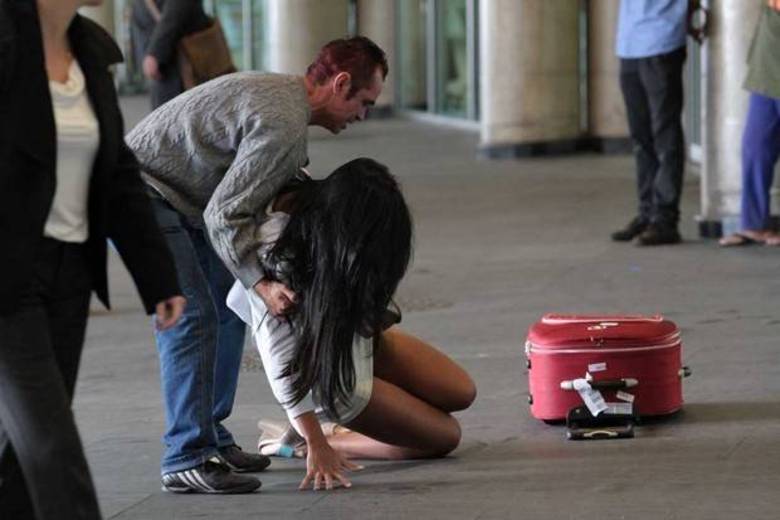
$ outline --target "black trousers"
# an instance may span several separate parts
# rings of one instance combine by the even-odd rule
[[[91,284],[84,246],[44,239],[33,277],[17,309],[11,314],[0,315],[0,516],[4,519],[100,519],[100,514],[94,488],[72,412],[71,405],[83,345],[90,298]]]
[[[150,80],[150,94],[151,108],[153,110],[182,93],[184,89],[180,73],[178,72],[177,65],[172,65],[165,68],[162,72],[163,76],[161,80]]]
[[[638,181],[639,217],[648,222],[676,226],[679,220],[679,206],[685,161],[685,146],[682,126],[683,90],[682,71],[686,56],[685,46],[669,53],[645,58],[620,59],[620,84],[626,107],[629,129],[634,146]]]

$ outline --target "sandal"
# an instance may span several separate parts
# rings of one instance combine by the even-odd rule
[[[261,433],[258,442],[258,452],[263,455],[290,458],[305,458],[307,454],[307,447],[305,439],[289,424],[261,420],[257,423]]]
[[[722,247],[730,247],[751,245],[760,244],[764,244],[766,240],[752,236],[751,236],[743,232],[739,232],[723,237],[719,241],[719,245]],[[778,245],[780,245],[780,236],[777,237]]]
[[[258,442],[258,452],[263,455],[290,458],[307,458],[307,445],[305,440],[290,423],[286,423],[260,420],[257,425],[261,432]],[[350,432],[352,430],[333,422],[322,422],[321,427],[326,437]]]

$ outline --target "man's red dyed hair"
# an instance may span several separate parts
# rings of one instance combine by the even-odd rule
[[[322,47],[314,61],[307,69],[306,75],[313,84],[320,85],[326,83],[329,79],[341,72],[348,72],[351,77],[351,88],[348,96],[353,96],[358,90],[370,88],[376,70],[380,68],[383,80],[388,75],[388,65],[384,51],[371,40],[362,36],[358,36],[349,38],[333,40]]]

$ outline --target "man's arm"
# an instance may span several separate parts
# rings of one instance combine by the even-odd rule
[[[709,11],[702,6],[700,0],[688,0],[687,22],[687,33],[693,38],[701,45],[707,35],[709,20]],[[702,18],[699,24],[697,24],[697,13],[701,13]]]
[[[212,245],[229,270],[239,279],[245,288],[253,288],[264,276],[256,251],[265,240],[261,232],[264,210],[273,198],[295,175],[305,156],[305,128],[286,130],[278,128],[263,128],[258,124],[249,129],[239,145],[236,157],[212,196],[204,212],[204,219]]]
[[[178,41],[182,38],[185,24],[189,22],[198,6],[194,0],[167,0],[160,12],[160,16],[151,35],[146,53],[154,58],[159,65],[163,66],[171,62],[175,57]],[[148,0],[137,0],[144,2]]]

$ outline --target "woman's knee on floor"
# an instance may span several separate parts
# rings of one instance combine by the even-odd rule
[[[458,421],[452,418],[452,423],[445,432],[440,431],[436,433],[436,438],[424,448],[415,448],[399,446],[388,446],[384,457],[390,460],[406,460],[415,459],[438,458],[444,457],[456,449],[460,443],[461,437],[461,429]]]
[[[449,412],[461,411],[470,407],[476,398],[477,392],[477,388],[471,376],[465,375],[452,390],[447,397],[446,407],[444,411]]]

